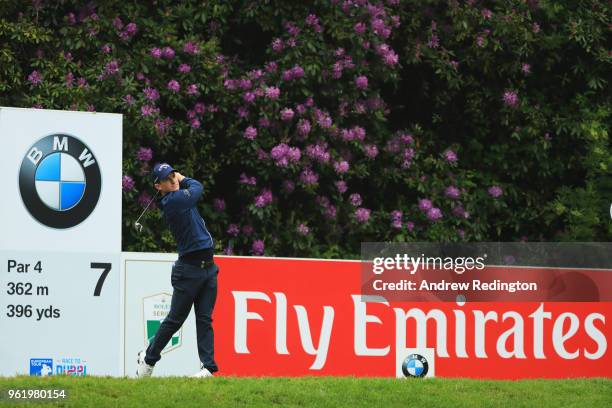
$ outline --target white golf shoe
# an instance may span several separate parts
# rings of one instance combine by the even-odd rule
[[[138,365],[137,372],[136,370],[136,375],[138,378],[151,377],[154,367],[149,365],[145,362],[145,358],[146,352],[143,350],[138,353],[137,361]]]
[[[202,378],[213,377],[214,375],[206,368],[201,364],[201,369],[195,374],[190,377],[194,378]]]

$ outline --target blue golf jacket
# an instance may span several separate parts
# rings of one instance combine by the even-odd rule
[[[205,222],[198,212],[197,203],[202,196],[203,188],[202,184],[196,180],[191,178],[185,177],[180,183],[180,189],[166,194],[160,198],[160,206],[162,210],[164,220],[168,225],[177,244],[179,257],[185,254],[199,250],[213,247],[214,243],[210,232],[207,230]]]

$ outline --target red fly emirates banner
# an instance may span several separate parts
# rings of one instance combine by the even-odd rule
[[[249,376],[298,376],[311,375],[396,377],[398,362],[406,358],[406,349],[435,349],[435,375],[439,377],[463,377],[499,379],[587,377],[612,377],[612,357],[608,346],[611,336],[612,302],[471,302],[460,304],[453,302],[363,302],[360,290],[360,261],[348,261],[238,257],[217,257],[216,261],[220,268],[217,304],[213,315],[215,332],[216,357],[224,375]]]

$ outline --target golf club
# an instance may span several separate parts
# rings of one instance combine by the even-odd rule
[[[158,189],[156,193],[154,196],[149,202],[143,211],[134,224],[134,226],[138,233],[140,233],[141,232],[143,227],[141,223],[139,223],[140,220],[146,212],[149,207],[151,204],[156,198],[159,193],[159,191]]]

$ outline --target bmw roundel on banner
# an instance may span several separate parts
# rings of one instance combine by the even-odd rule
[[[64,229],[73,227],[81,223],[93,212],[99,199],[101,190],[101,175],[99,165],[93,152],[80,140],[74,136],[66,134],[53,134],[44,137],[37,141],[27,152],[23,158],[19,173],[19,188],[23,202],[29,213],[38,221],[46,226],[58,229]]]
[[[419,354],[410,354],[404,361],[402,365],[402,371],[405,377],[425,377],[427,374],[429,366],[427,359],[423,356]]]

